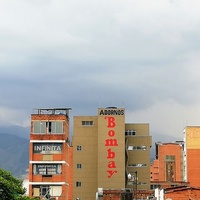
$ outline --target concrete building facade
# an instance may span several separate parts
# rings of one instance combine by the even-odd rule
[[[146,191],[150,189],[150,157],[151,137],[149,134],[149,124],[125,124],[125,109],[123,108],[109,107],[107,108],[98,108],[98,116],[74,116],[74,128],[72,144],[73,148],[73,199],[87,200],[88,199],[94,199],[96,194],[102,196],[102,198],[106,199],[106,189],[114,191],[128,191],[136,196],[142,190]],[[111,192],[109,197],[112,198],[112,195],[116,195],[116,192]],[[131,179],[128,179],[128,175],[131,175]]]
[[[37,109],[35,113],[31,115],[31,123],[30,144],[29,183],[29,196],[36,197],[40,197],[40,199],[70,200],[72,200],[72,160],[73,150],[69,143],[69,108],[63,108],[61,109]]]
[[[200,126],[187,126],[184,130],[184,140],[185,144],[184,153],[184,180],[190,183],[190,186],[195,187],[200,187],[200,176],[198,176],[200,169]]]

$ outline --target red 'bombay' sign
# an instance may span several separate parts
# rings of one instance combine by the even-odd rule
[[[108,174],[108,178],[110,178],[114,175],[113,174],[117,173],[116,166],[116,164],[114,160],[115,158],[115,153],[110,147],[114,146],[118,146],[118,142],[116,138],[112,138],[115,136],[115,131],[112,129],[114,129],[116,125],[115,118],[113,117],[105,117],[105,120],[107,120],[107,126],[108,130],[107,134],[109,138],[105,140],[105,146],[107,146],[108,147],[107,152],[108,166],[107,164],[108,169],[107,170]]]

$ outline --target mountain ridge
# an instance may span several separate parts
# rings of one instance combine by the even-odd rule
[[[11,172],[13,176],[20,178],[25,175],[27,174],[27,172],[29,161],[29,138],[28,140],[29,135],[26,128],[15,126],[11,126],[13,127],[8,127],[8,129],[5,128],[7,127],[0,127],[0,168],[4,169]]]

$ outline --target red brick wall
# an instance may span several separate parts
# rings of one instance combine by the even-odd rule
[[[189,189],[187,190],[183,190],[175,192],[166,193],[165,196],[164,200],[165,199],[170,198],[174,200],[200,200],[200,190],[193,189]]]
[[[181,147],[179,145],[171,144],[167,144],[165,145],[159,145],[159,178],[160,181],[166,181],[166,169],[165,156],[168,155],[174,155],[175,157],[175,176],[174,180],[177,181],[181,181]]]
[[[159,164],[158,160],[154,160],[153,165],[152,163],[150,170],[151,168],[151,181],[158,181],[159,179]]]

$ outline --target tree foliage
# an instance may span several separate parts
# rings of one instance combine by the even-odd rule
[[[13,177],[11,173],[0,168],[0,194],[1,200],[29,200],[34,199],[29,197],[24,196],[26,190],[24,187],[23,189],[22,180],[18,179],[14,177]]]

